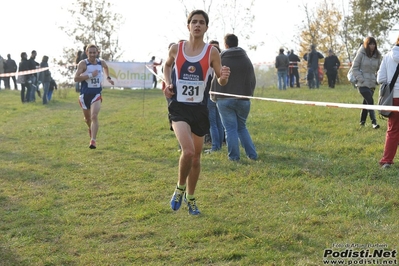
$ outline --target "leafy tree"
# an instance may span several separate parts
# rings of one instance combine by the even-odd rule
[[[122,15],[112,11],[113,4],[106,0],[75,0],[67,11],[73,19],[72,21],[68,21],[66,25],[59,28],[72,38],[77,47],[81,47],[82,51],[85,45],[93,43],[99,47],[102,58],[107,61],[117,60],[121,55],[118,38],[118,31],[123,19]],[[56,62],[58,65],[65,66],[70,66],[74,64],[77,51],[71,48],[63,48],[64,53],[63,58]],[[74,67],[70,67],[61,72],[63,75],[71,78],[74,71]]]
[[[306,15],[307,21],[302,27],[301,35],[300,52],[302,55],[308,52],[310,45],[314,44],[322,53],[326,53],[330,49],[334,50],[339,55],[343,48],[342,42],[337,30],[342,19],[342,16],[334,4],[329,1],[325,0],[317,7],[315,12],[312,12],[305,4],[304,9]]]
[[[315,11],[309,10],[307,5],[303,6],[307,19],[302,28],[300,36],[301,41],[300,46],[302,55],[308,51],[310,44],[315,44],[321,52],[327,53],[328,48],[333,50],[342,62],[351,61],[360,44],[366,36],[374,36],[378,43],[380,49],[386,45],[387,37],[391,28],[398,20],[398,6],[395,1],[371,0],[351,0],[349,13],[346,15],[337,9],[333,2],[325,0],[317,7]]]
[[[396,0],[351,0],[350,4],[351,8],[351,13],[345,19],[348,44],[348,50],[352,52],[352,54],[356,51],[361,43],[363,43],[364,38],[368,36],[373,36],[377,41],[378,47],[381,48],[389,44],[387,42],[389,32],[394,25],[398,22],[399,13],[399,7]]]

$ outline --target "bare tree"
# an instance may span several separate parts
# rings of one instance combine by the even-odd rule
[[[85,45],[93,43],[99,47],[103,59],[107,61],[117,60],[121,55],[118,38],[118,31],[123,20],[123,16],[112,11],[113,4],[106,0],[75,0],[71,8],[67,9],[68,12],[73,19],[74,20],[66,22],[67,23],[59,28],[72,38],[77,47],[82,50]],[[66,47],[63,50],[63,58],[55,62],[57,64],[61,66],[70,66],[74,64],[77,51],[74,48]],[[74,71],[72,66],[61,71],[63,76],[71,78]]]
[[[239,39],[249,41],[252,35],[253,35],[252,24],[255,18],[252,11],[255,0],[248,0],[244,2],[243,1],[233,0],[229,2],[215,2],[211,0],[202,0],[202,9],[209,15],[211,26],[205,36],[205,41],[209,41],[218,37],[222,37],[227,33],[233,33],[237,35]],[[198,3],[193,3],[189,2],[189,6],[185,3],[188,1],[180,0],[183,10],[187,17],[190,12],[195,9],[198,9]],[[257,47],[253,45],[253,47]]]

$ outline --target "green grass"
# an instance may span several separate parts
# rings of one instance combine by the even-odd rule
[[[369,119],[365,128],[358,126],[360,110],[354,109],[319,107],[253,100],[248,126],[259,154],[259,160],[255,162],[246,159],[243,152],[239,163],[228,161],[226,146],[220,152],[202,155],[202,170],[196,193],[197,202],[202,214],[198,217],[189,216],[185,208],[173,213],[169,206],[169,201],[177,180],[178,153],[176,140],[168,125],[166,102],[160,90],[104,90],[97,150],[88,149],[89,138],[74,88],[56,91],[52,102],[45,106],[39,103],[21,104],[18,91],[0,90],[0,265],[322,265],[323,251],[335,244],[386,244],[389,249],[397,249],[399,236],[399,174],[397,166],[384,170],[380,169],[378,163],[383,151],[387,122],[380,120],[381,129],[373,130]],[[335,90],[322,87],[318,91],[304,88],[282,91],[272,88],[256,91],[256,96],[263,97],[346,103],[362,103],[361,95],[349,86],[338,86]]]

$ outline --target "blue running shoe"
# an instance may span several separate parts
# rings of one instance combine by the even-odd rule
[[[199,215],[200,213],[200,212],[196,204],[196,200],[195,199],[187,200],[186,196],[185,198],[184,196],[184,200],[188,207],[189,214],[194,215]]]
[[[170,202],[172,210],[176,211],[180,208],[185,191],[178,188],[176,188],[174,194],[173,194]]]

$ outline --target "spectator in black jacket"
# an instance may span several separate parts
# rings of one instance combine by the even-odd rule
[[[26,52],[22,52],[21,55],[21,62],[19,63],[18,78],[17,82],[21,84],[21,102],[24,103],[29,101],[29,96],[27,92],[25,95],[26,87],[27,89],[26,84],[27,75],[23,73],[19,73],[21,72],[29,70],[29,63],[27,58],[27,54]]]
[[[57,86],[56,82],[51,76],[50,74],[50,85],[48,93],[48,100],[49,102],[52,98],[53,92],[55,90],[57,90]]]
[[[43,104],[47,104],[48,102],[48,94],[50,85],[51,77],[51,73],[48,69],[40,72],[39,73],[39,82],[43,84],[43,95],[42,100]],[[49,67],[48,62],[49,57],[45,55],[44,57],[43,55],[42,61],[40,65],[41,68],[47,68]]]
[[[299,88],[300,88],[300,81],[298,69],[298,62],[300,62],[300,58],[296,54],[295,55],[293,50],[291,50],[291,52],[288,57],[289,59],[289,68],[290,86],[291,88],[294,87],[294,83],[296,82],[296,87]]]
[[[5,73],[16,73],[17,69],[17,65],[15,61],[16,60],[11,59],[11,55],[9,54],[7,54],[7,59],[5,63]],[[5,88],[8,89],[10,89],[10,77],[4,77],[5,84]],[[14,90],[17,90],[17,84],[15,75],[11,76],[11,77],[14,83]]]
[[[338,58],[333,52],[331,49],[328,51],[329,55],[325,58],[324,65],[324,69],[325,69],[328,81],[329,88],[335,88],[336,79],[337,79],[338,70],[340,66],[340,62]]]
[[[37,73],[33,73],[33,74],[26,75],[25,84],[27,88],[27,94],[28,102],[34,102],[35,100],[35,94],[38,89],[37,77]],[[28,61],[29,70],[34,70],[40,66],[41,65],[37,62],[35,60],[37,53],[34,49],[31,53],[31,56]],[[40,98],[40,94],[38,91],[39,96]]]
[[[316,50],[316,46],[315,45],[311,45],[309,53],[306,53],[303,58],[308,62],[308,77],[312,77],[308,81],[309,89],[315,88],[313,87],[319,88],[320,84],[319,73],[319,59],[323,59],[324,57],[321,53]]]

